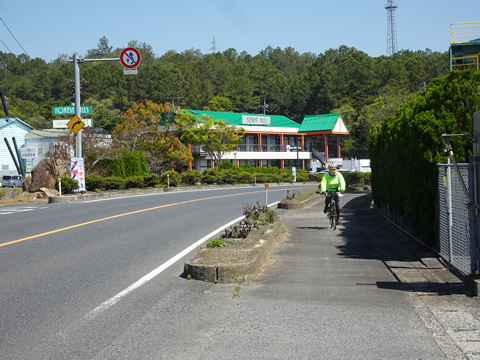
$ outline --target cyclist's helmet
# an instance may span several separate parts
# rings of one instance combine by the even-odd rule
[[[332,162],[328,164],[328,168],[330,176],[336,176],[337,167],[336,167],[335,163]]]

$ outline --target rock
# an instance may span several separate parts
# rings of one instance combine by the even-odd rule
[[[44,158],[33,168],[32,173],[32,179],[31,183],[29,187],[29,192],[36,192],[43,188],[53,189],[55,184],[56,172],[56,166],[54,161],[50,158]]]
[[[53,189],[46,188],[42,187],[37,193],[37,198],[40,199],[44,199],[46,198],[59,196],[59,192],[57,190]]]

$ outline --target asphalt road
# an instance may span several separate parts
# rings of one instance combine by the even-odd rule
[[[457,347],[451,344],[451,353],[430,328],[428,315],[419,315],[418,297],[399,287],[397,278],[386,265],[383,251],[389,251],[388,234],[358,212],[365,194],[347,194],[341,199],[343,224],[335,231],[330,228],[321,203],[302,210],[276,210],[284,217],[288,232],[275,249],[265,268],[253,282],[226,285],[188,280],[181,277],[184,262],[197,251],[191,251],[163,269],[161,265],[208,233],[241,215],[243,204],[264,200],[264,193],[234,195],[259,189],[236,189],[209,192],[180,193],[74,204],[35,205],[30,211],[20,212],[20,207],[0,207],[1,237],[0,254],[0,359],[447,359],[463,358]],[[278,200],[286,193],[283,187],[276,199],[273,191],[269,193],[269,203]],[[15,235],[15,229],[28,220],[35,225],[20,229],[21,235]],[[147,275],[160,268],[157,275]]]
[[[86,202],[53,204],[28,204],[0,207],[0,359],[41,359],[92,358],[127,329],[135,319],[150,311],[159,296],[149,294],[149,290],[162,289],[162,307],[181,304],[184,312],[198,297],[193,283],[180,278],[184,262],[196,252],[196,247],[173,263],[171,259],[206,235],[242,215],[244,204],[265,203],[264,187],[250,187],[201,191],[164,193]],[[268,203],[279,201],[290,187],[277,186],[268,190]],[[169,333],[175,331],[176,324],[166,327]],[[171,268],[161,266],[169,261],[173,264]],[[133,285],[137,288],[122,293]],[[155,276],[151,271],[156,271],[162,275]],[[133,308],[128,307],[133,300]]]

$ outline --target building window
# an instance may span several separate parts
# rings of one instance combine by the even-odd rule
[[[2,164],[2,171],[8,171],[9,169],[9,165],[7,164]]]
[[[44,154],[44,149],[43,147],[39,147],[38,150],[38,156],[43,156]]]

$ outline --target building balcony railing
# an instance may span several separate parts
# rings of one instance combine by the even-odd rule
[[[233,151],[244,152],[300,152],[304,152],[309,151],[307,146],[303,146],[279,145],[269,145],[247,144],[239,144],[238,149]],[[206,152],[202,151],[201,147],[195,144],[192,148],[192,154],[199,156],[205,156]]]
[[[269,145],[249,144],[239,144],[237,151],[242,152],[293,152],[300,151],[298,152],[308,151],[307,146],[301,147],[303,146],[279,145]]]

